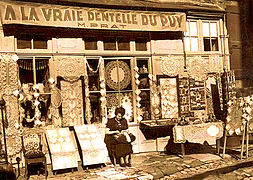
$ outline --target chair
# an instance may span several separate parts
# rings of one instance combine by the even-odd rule
[[[47,178],[47,166],[45,154],[42,151],[41,134],[37,134],[36,133],[32,134],[26,134],[22,136],[21,135],[22,144],[22,148],[25,160],[25,179],[29,179],[28,164],[43,163],[43,164],[45,167],[45,178]]]

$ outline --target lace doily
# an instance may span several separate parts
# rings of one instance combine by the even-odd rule
[[[120,105],[120,99],[123,97],[118,97],[121,95],[117,93],[110,93],[106,95],[108,96],[106,98],[107,102],[107,107],[111,107],[109,108],[114,107],[119,107]]]
[[[206,67],[206,63],[208,62],[207,59],[205,63],[205,61],[206,60],[199,56],[191,58],[187,61],[189,62],[188,64],[188,68],[187,66],[189,77],[191,77],[195,79],[195,80],[199,80],[200,81],[205,79],[207,70]]]
[[[132,98],[132,94],[130,93],[125,93],[122,99],[122,106],[125,110],[125,114],[124,116],[126,120],[130,121],[133,117],[133,109]]]
[[[161,70],[164,75],[175,76],[179,74],[180,73],[180,69],[182,65],[181,66],[182,59],[181,57],[169,56],[167,57],[162,57]]]
[[[130,83],[131,79],[131,74],[130,69],[127,63],[123,61],[112,61],[108,63],[105,68],[105,74],[106,84],[112,89],[117,90],[126,88]]]

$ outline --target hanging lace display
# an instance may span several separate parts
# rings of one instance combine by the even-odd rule
[[[97,73],[99,69],[102,59],[102,57],[99,58],[99,61],[95,71],[89,64],[86,57],[85,56],[85,61],[87,66],[90,72],[91,71],[93,73]]]

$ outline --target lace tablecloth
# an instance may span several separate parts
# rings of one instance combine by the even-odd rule
[[[174,143],[185,143],[187,139],[187,141],[193,143],[198,143],[203,144],[206,140],[209,145],[213,145],[216,144],[216,139],[220,139],[223,135],[224,127],[224,123],[220,121],[221,122],[216,122],[197,124],[191,125],[179,126],[177,125],[173,127],[173,131]]]

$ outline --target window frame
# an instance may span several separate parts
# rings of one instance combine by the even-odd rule
[[[149,50],[148,47],[148,42],[152,42],[150,41],[152,40],[148,39],[147,40],[144,38],[146,37],[138,37],[134,39],[135,44],[135,48],[134,51],[139,52],[147,52]],[[140,43],[145,44],[145,50],[137,50],[137,44]],[[139,41],[138,43],[138,40],[144,40],[142,39],[146,40],[146,41]]]
[[[98,43],[99,39],[98,41],[98,36],[94,36],[96,35],[92,36],[87,36],[82,38],[82,39],[84,46],[84,51],[98,51],[99,49],[99,44]],[[88,42],[87,39],[92,39],[93,37],[96,41],[96,49],[86,49],[86,42]],[[90,40],[89,42],[91,42]]]
[[[121,52],[130,52],[131,50],[131,44],[130,46],[131,40],[128,38],[123,37],[125,36],[104,36],[103,39],[103,51],[108,52],[108,51]],[[115,49],[105,49],[105,39],[107,38],[114,39],[115,41]],[[120,40],[124,39],[123,40],[128,40],[129,48],[128,50],[123,50],[119,49],[119,42],[121,42]],[[121,41],[123,42],[125,41]]]
[[[189,36],[186,35],[186,32],[184,32],[184,48],[187,54],[214,54],[221,53],[222,49],[222,42],[220,37],[221,33],[221,28],[220,21],[219,19],[215,20],[203,19],[197,19],[191,18],[193,19],[187,19],[187,22],[193,22],[193,21],[197,22],[198,40],[199,45],[198,43],[199,50],[197,51],[188,51],[186,50],[186,46],[185,41]],[[203,35],[203,23],[205,22],[209,22],[209,24],[212,23],[216,23],[218,43],[218,51],[205,51],[204,48],[204,37],[207,37]],[[212,37],[214,37],[213,35]],[[209,26],[210,28],[210,25]]]
[[[49,48],[49,44],[48,43],[49,39],[46,39],[46,41],[47,47],[45,48],[34,48],[34,41],[37,39],[34,37],[30,37],[26,39],[20,39],[18,36],[16,39],[16,48],[19,50],[48,50]],[[19,48],[18,45],[18,41],[20,40],[25,40],[30,41],[30,47],[32,48]]]
[[[152,109],[151,96],[152,98],[151,91],[151,87],[153,86],[152,81],[149,77],[149,74],[152,75],[152,65],[151,58],[149,57],[135,57],[134,59],[135,67],[138,67],[139,70],[138,71],[139,78],[138,79],[140,82],[140,78],[141,74],[146,74],[146,76],[148,79],[148,87],[141,88],[139,83],[139,85],[136,84],[136,79],[135,82],[134,87],[135,91],[137,89],[141,91],[142,92],[138,95],[134,95],[136,96],[135,99],[137,104],[137,97],[143,92],[147,92],[149,96],[149,107],[148,111],[150,111],[150,118],[148,119],[144,119],[144,113],[142,116],[142,120],[140,121],[144,121],[149,120],[154,118],[153,116]],[[140,70],[141,68],[139,66],[141,61],[146,61],[147,65],[147,72],[145,73],[141,73]],[[136,107],[136,113],[135,111],[137,121],[139,121],[138,118],[138,107]],[[144,100],[142,99],[138,102],[141,104],[141,108],[140,106],[139,109],[143,108],[142,104],[146,104],[140,101]]]
[[[187,35],[187,30],[184,34],[184,44],[186,40],[186,38],[189,38],[190,42],[189,40],[190,44],[190,50],[186,52],[192,52],[194,53],[199,52],[201,51],[200,42],[200,36],[199,38],[200,34],[199,21],[197,20],[187,20],[186,24],[187,23],[188,23],[189,33],[189,35]],[[198,50],[196,51],[192,51],[192,47],[191,40],[193,38],[197,38],[198,46]],[[197,30],[196,28],[197,32],[197,35],[193,36],[195,35],[191,35],[191,31],[190,24],[192,22],[196,22],[196,26]],[[184,47],[186,45],[185,43]],[[186,50],[186,47],[185,48]]]
[[[131,89],[127,89],[119,90],[121,89],[115,90],[107,90],[106,88],[106,94],[111,93],[118,93],[116,94],[125,93],[131,93],[132,95],[132,101],[133,105],[132,118],[128,123],[136,123],[135,105],[135,99],[136,101],[135,92],[135,80],[133,75],[131,78]],[[134,61],[135,61],[134,57],[130,57],[124,56],[125,57],[120,57],[114,56],[116,57],[107,57],[103,58],[104,62],[104,66],[103,69],[105,69],[105,62],[108,61],[114,61],[129,60],[129,66],[131,74],[133,74],[134,70]],[[105,73],[104,71],[103,73]],[[118,74],[117,75],[118,77]]]
[[[27,60],[31,60],[33,65],[32,71],[33,77],[32,76],[33,81],[32,83],[33,85],[37,85],[38,84],[37,80],[37,76],[36,63],[36,58],[37,60],[40,59],[48,59],[48,71],[49,69],[48,74],[49,72],[48,76],[50,77],[49,62],[50,57],[39,57],[34,56],[30,57],[21,57],[18,59],[22,60],[23,59]],[[20,75],[18,70],[18,80],[20,80]],[[49,94],[47,93],[39,93],[42,94]]]
[[[219,34],[219,21],[204,20],[203,19],[201,24],[202,26],[202,38],[203,44],[202,42],[203,47],[203,51],[206,52],[220,52],[220,45],[219,41],[220,43]],[[210,47],[211,50],[209,51],[205,51],[204,38],[209,38],[209,42],[211,46]],[[203,25],[204,23],[208,23],[209,32],[209,36],[204,36],[204,30]],[[216,25],[216,31],[217,35],[216,36],[212,36],[211,29],[212,31],[211,27],[211,23],[215,23]],[[217,46],[218,50],[212,50],[212,38],[217,38]]]
[[[31,56],[25,57],[27,56],[22,56],[18,59],[21,60],[28,61],[32,61],[32,70],[31,70],[33,82],[27,82],[20,84],[22,88],[24,84],[28,85],[29,88],[36,88],[36,89],[40,90],[39,86],[38,85],[42,83],[43,91],[34,91],[33,97],[32,101],[36,101],[46,96],[47,98],[45,105],[46,111],[43,111],[43,109],[40,109],[41,117],[38,119],[42,120],[43,117],[46,119],[43,119],[46,122],[46,120],[48,117],[48,111],[50,110],[49,106],[47,107],[49,99],[51,104],[51,96],[52,94],[50,89],[47,89],[50,91],[44,91],[45,86],[46,88],[47,86],[42,82],[38,83],[37,78],[37,71],[40,71],[36,69],[36,57],[37,59],[37,60],[42,59],[48,60],[47,61],[47,69],[46,73],[48,73],[48,78],[50,77],[50,69],[49,65],[50,57],[41,57]],[[20,79],[20,68],[18,64],[18,81],[21,82]],[[23,127],[30,128],[32,129],[37,127],[29,127],[29,125],[24,125],[22,124]],[[45,127],[52,124],[50,124],[46,125],[46,123],[45,123]],[[35,93],[38,93],[38,96],[35,96]],[[19,105],[21,105],[21,102],[19,102]],[[47,80],[47,84],[48,83],[48,79],[45,80]],[[31,93],[29,89],[29,94]],[[21,124],[23,122],[23,118],[22,120]],[[21,107],[22,106],[18,107],[21,108]],[[37,85],[37,88],[36,87]]]

